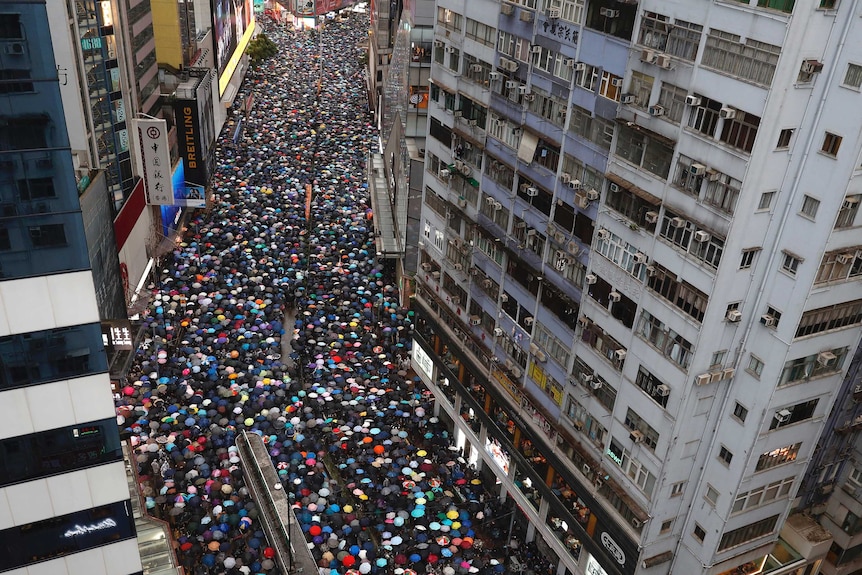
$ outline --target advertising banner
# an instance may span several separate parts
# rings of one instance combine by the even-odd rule
[[[144,184],[146,203],[152,205],[172,205],[174,202],[171,183],[171,167],[167,131],[167,121],[162,119],[132,119],[131,124],[134,137],[136,158]]]
[[[250,39],[254,29],[254,17],[252,0],[214,0],[213,20],[214,40],[216,47],[216,65],[219,76],[219,94],[223,95],[228,83],[239,62],[242,52]]]
[[[197,100],[177,100],[174,104],[175,116],[177,128],[177,138],[180,155],[184,166],[185,180],[205,187],[208,182],[208,176],[206,168],[206,160],[201,143],[201,128],[199,120],[198,105]]]
[[[172,175],[173,200],[173,204],[180,207],[199,208],[204,208],[206,205],[206,199],[205,186],[188,180],[184,171],[184,162],[179,161]]]

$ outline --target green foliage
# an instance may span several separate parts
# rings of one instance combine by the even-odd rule
[[[247,46],[246,53],[249,55],[252,65],[257,65],[263,61],[274,56],[278,53],[278,46],[270,39],[265,34],[261,33],[252,39]]]

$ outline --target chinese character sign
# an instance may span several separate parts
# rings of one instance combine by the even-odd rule
[[[132,123],[135,145],[136,158],[143,179],[147,204],[154,205],[173,205],[174,201],[171,179],[172,173],[168,146],[167,125],[166,120],[156,119],[133,119]]]

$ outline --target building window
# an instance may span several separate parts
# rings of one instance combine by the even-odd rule
[[[650,499],[657,478],[650,472],[645,467],[641,462],[633,457],[629,451],[621,446],[616,440],[612,438],[606,452],[606,456],[615,463],[621,467],[623,471],[640,490]]]
[[[548,8],[556,8],[560,10],[560,19],[576,24],[582,24],[585,10],[585,0],[550,0],[548,4]]]
[[[624,423],[631,431],[639,431],[643,436],[642,444],[654,451],[659,440],[659,433],[652,427],[639,415],[630,408],[627,411]]]
[[[862,65],[850,63],[845,74],[843,85],[850,88],[859,89],[862,84]]]
[[[669,360],[684,369],[688,369],[694,350],[692,344],[647,311],[642,309],[642,312],[637,334],[648,342]]]
[[[826,132],[823,143],[820,151],[832,157],[836,157],[843,139],[842,137],[828,132]]]
[[[0,39],[7,40],[23,39],[23,33],[20,18],[20,14],[14,13],[2,13],[0,16]]]
[[[715,352],[714,352],[711,358],[710,363],[710,367],[721,367],[724,363],[727,354],[727,350],[720,350]]]
[[[756,254],[762,249],[758,247],[759,248],[752,248],[743,250],[740,263],[739,269],[748,269],[752,267]]]
[[[645,110],[649,105],[654,82],[654,77],[648,75],[637,71],[633,71],[629,86],[629,92],[634,95],[635,100],[631,105]]]
[[[757,5],[759,7],[764,7],[773,9],[778,10],[784,12],[791,13],[795,4],[795,0],[758,0]]]
[[[638,256],[641,252],[634,246],[623,241],[622,238],[604,229],[608,238],[597,237],[595,248],[597,252],[634,277],[642,281],[646,276],[646,264],[637,262]]]
[[[722,551],[727,549],[767,535],[773,532],[777,523],[779,516],[775,515],[770,517],[728,532],[723,535],[719,544],[718,550]],[[783,0],[789,1],[792,7],[792,0]],[[766,0],[759,0],[760,3]]]
[[[67,240],[65,232],[65,228],[63,224],[45,224],[38,226],[30,226],[28,230],[31,243],[35,248],[47,248],[67,245]]]
[[[466,26],[465,35],[468,37],[488,46],[492,47],[495,45],[497,37],[497,30],[473,19],[468,17],[466,21]]]
[[[783,314],[772,306],[767,306],[767,311],[765,315],[771,318],[772,325],[767,325],[767,327],[770,327],[775,330],[778,326],[782,315]],[[762,323],[766,324],[766,318],[762,318]]]
[[[671,531],[674,521],[673,519],[669,519],[671,520],[666,520],[662,522],[660,528],[660,532],[661,534],[665,534]]]
[[[647,282],[648,287],[684,313],[698,322],[702,322],[708,302],[708,295],[702,292],[687,282],[678,280],[678,276],[657,264],[653,264],[654,272],[648,277]]]
[[[641,365],[638,370],[635,383],[657,403],[664,408],[666,408],[670,392],[670,388],[654,375]]]
[[[695,523],[695,526],[692,534],[695,539],[702,543],[706,536],[706,531],[699,524]]]
[[[719,140],[730,146],[750,153],[752,151],[760,123],[761,118],[753,114],[738,109],[734,118],[724,121],[722,131],[719,137]]]
[[[792,137],[795,131],[795,128],[785,128],[780,131],[778,139],[776,146],[777,149],[784,149],[789,148]]]
[[[658,104],[663,108],[664,112],[661,117],[677,124],[681,122],[685,108],[685,101],[687,94],[686,90],[666,82],[662,82],[659,97]]]
[[[815,280],[815,284],[853,280],[862,276],[862,252],[857,247],[840,251],[825,253],[820,266]]]
[[[728,214],[733,214],[740,192],[742,182],[726,174],[715,171],[709,175],[704,201],[708,204]]]
[[[21,70],[8,69],[4,70],[0,70],[0,94],[10,94],[34,92],[34,84],[31,80],[31,75],[29,70]]]
[[[813,378],[829,375],[840,372],[847,355],[847,347],[834,349],[787,361],[784,366],[778,383],[778,387],[807,381]]]
[[[450,70],[457,73],[460,69],[460,49],[450,46],[449,67]]]
[[[598,86],[600,77],[599,68],[591,65],[587,64],[584,71],[578,73],[576,80],[576,84],[587,91],[594,92]]]
[[[812,418],[820,399],[814,399],[809,401],[800,403],[784,409],[780,412],[790,412],[789,415],[784,413],[782,417],[773,417],[769,427],[770,431],[800,422]]]
[[[733,453],[728,450],[725,446],[721,446],[718,457],[722,461],[729,466],[733,458]]]
[[[862,199],[862,195],[854,195],[846,196],[838,215],[834,228],[837,229],[851,227],[854,225],[855,218],[858,212],[860,201]]]
[[[673,497],[681,496],[683,494],[686,482],[685,481],[681,481],[673,484],[672,483],[670,496]]]
[[[786,446],[761,454],[754,470],[758,472],[795,461],[798,455],[802,443],[795,444]]]
[[[703,66],[732,75],[768,88],[773,78],[780,53],[781,47],[750,39],[743,43],[738,35],[711,28],[708,34],[702,61]]]
[[[858,468],[851,468],[848,478],[848,482],[858,487],[862,487],[862,471]]]
[[[820,0],[819,8],[822,9],[832,9],[836,8],[838,4],[838,0]]]
[[[775,191],[768,191],[761,194],[758,204],[757,210],[762,211],[767,211],[771,209],[773,201],[775,197],[776,193]]]
[[[764,362],[752,354],[751,353],[749,364],[747,370],[753,375],[759,379],[762,373],[764,366]]]
[[[710,138],[714,136],[720,117],[720,112],[722,105],[720,102],[698,95],[701,102],[698,106],[692,107],[688,122],[688,127]]]
[[[766,504],[787,496],[791,490],[796,477],[790,477],[744,492],[738,494],[734,502],[731,513],[736,513]]]
[[[738,402],[736,402],[734,408],[733,412],[733,416],[739,420],[740,422],[744,422],[746,418],[748,413],[748,409],[746,408]]]
[[[789,252],[783,251],[782,254],[782,270],[795,277],[799,266],[802,262],[801,258]]]
[[[634,164],[663,179],[668,177],[674,150],[674,142],[669,142],[657,134],[644,130],[636,129],[620,124],[615,154],[620,157]]]
[[[706,493],[705,491],[704,497],[712,506],[716,505],[720,495],[718,491],[711,485],[707,484]]]
[[[804,312],[800,320],[795,337],[802,337],[833,330],[841,329],[857,325],[862,321],[862,299],[847,302]]]
[[[666,210],[660,228],[660,236],[701,261],[709,267],[714,269],[718,267],[724,249],[724,239],[671,212]]]
[[[804,195],[803,206],[802,204],[801,214],[811,219],[815,219],[820,205],[820,201],[808,195]]]

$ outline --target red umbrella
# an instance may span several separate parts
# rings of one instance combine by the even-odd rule
[[[348,555],[342,560],[342,564],[347,567],[350,567],[356,563],[356,558],[352,555]]]
[[[273,559],[275,556],[275,551],[274,549],[270,547],[266,547],[263,552],[264,557],[268,559]]]
[[[401,565],[405,564],[407,563],[407,559],[406,555],[398,553],[395,558],[395,563]]]

